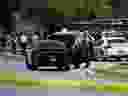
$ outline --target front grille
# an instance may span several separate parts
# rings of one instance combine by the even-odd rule
[[[40,55],[36,57],[38,59],[36,59],[39,66],[55,66],[56,62],[56,60],[50,60],[52,59],[56,59],[56,56],[51,55],[53,56],[43,55],[40,54]]]
[[[60,64],[64,63],[64,52],[62,51],[57,51],[59,52],[53,51],[43,51],[45,50],[41,51],[43,50],[36,52],[34,53],[33,51],[32,58],[32,63],[37,65],[40,66],[58,66],[56,65]]]

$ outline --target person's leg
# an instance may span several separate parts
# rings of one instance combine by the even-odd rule
[[[96,63],[91,62],[87,62],[89,63],[85,64],[86,66],[81,68],[80,71],[80,73],[81,79],[88,80],[96,80],[96,72],[95,67],[96,69],[95,64]]]
[[[90,61],[86,60],[85,59],[86,66],[85,64],[85,68],[89,68],[90,65]]]
[[[80,67],[81,62],[82,64],[81,55],[81,48],[74,48],[72,51],[72,59],[74,66],[75,64],[75,69],[81,68]]]

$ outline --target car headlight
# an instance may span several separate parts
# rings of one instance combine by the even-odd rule
[[[120,49],[116,48],[110,48],[112,49],[108,49],[108,53],[111,54],[120,54],[118,55],[126,54],[128,51],[126,51],[126,50],[122,48],[123,49],[118,48]]]
[[[27,36],[23,35],[20,37],[21,42],[23,43],[27,42]]]

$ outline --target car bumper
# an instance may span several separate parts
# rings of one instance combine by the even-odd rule
[[[56,69],[56,68],[64,66],[66,63],[67,62],[65,62],[67,57],[66,56],[65,57],[64,50],[55,50],[57,51],[53,50],[46,50],[48,51],[44,50],[37,50],[33,51],[31,56],[32,60],[32,65],[39,67],[37,68],[46,69]]]

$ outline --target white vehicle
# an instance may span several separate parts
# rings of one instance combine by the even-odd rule
[[[114,57],[116,57],[120,58],[125,57],[127,58],[128,54],[128,41],[125,37],[123,33],[115,31],[112,31],[108,32],[110,31],[106,32],[108,31],[102,33],[102,38],[103,42],[100,46],[100,48],[103,52],[104,53],[100,56],[103,57],[101,56],[106,56],[107,58],[112,57],[116,58]]]

